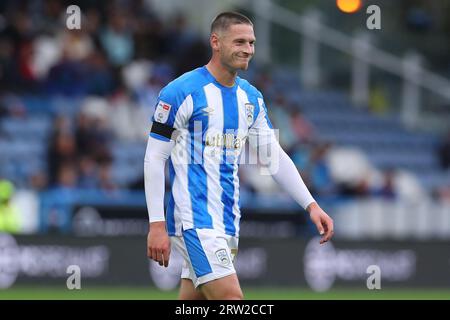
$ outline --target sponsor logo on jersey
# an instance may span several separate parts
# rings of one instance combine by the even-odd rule
[[[227,149],[239,149],[243,146],[244,139],[239,137],[232,133],[228,133],[224,134],[216,133],[218,134],[207,134],[206,137],[205,142],[206,146],[220,147],[220,148],[224,147]]]

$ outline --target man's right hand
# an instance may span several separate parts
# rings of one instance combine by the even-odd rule
[[[148,257],[158,262],[160,266],[168,267],[170,254],[170,241],[166,229],[165,225],[165,221],[151,222],[149,226],[149,231],[147,239],[147,253]]]

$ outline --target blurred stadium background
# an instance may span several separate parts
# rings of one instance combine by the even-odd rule
[[[243,220],[237,268],[247,299],[450,299],[450,41],[450,1],[362,0],[360,10],[352,14],[340,12],[333,0],[272,1],[142,0],[90,1],[18,0],[0,2],[0,299],[175,299],[181,260],[174,252],[169,270],[163,270],[146,259],[147,216],[143,187],[143,159],[150,119],[159,90],[178,75],[206,63],[209,57],[208,38],[210,21],[221,10],[239,10],[255,21],[256,54],[249,70],[240,75],[253,83],[264,93],[273,125],[280,130],[280,143],[291,156],[316,199],[334,219],[336,232],[332,243],[319,247],[314,229],[299,206],[278,189],[274,181],[251,166],[240,166]],[[81,29],[69,30],[66,25],[68,6],[74,4],[81,8]],[[381,30],[368,30],[366,8],[376,4],[381,10]],[[80,266],[82,290],[67,290],[68,265]],[[381,290],[367,289],[368,266],[377,264],[381,271]]]

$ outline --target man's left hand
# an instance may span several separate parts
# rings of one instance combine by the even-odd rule
[[[314,202],[308,206],[307,211],[309,212],[311,220],[316,226],[319,232],[322,237],[320,241],[320,245],[330,240],[334,233],[333,221],[320,207],[316,202]]]

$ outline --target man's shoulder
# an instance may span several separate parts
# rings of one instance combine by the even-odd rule
[[[238,79],[239,85],[239,87],[243,90],[249,95],[254,96],[259,98],[263,98],[263,96],[261,92],[253,85],[247,80],[239,77]]]
[[[161,95],[182,97],[186,97],[205,85],[208,82],[202,72],[202,68],[197,68],[183,74],[177,78],[173,80],[168,84],[161,90]]]

